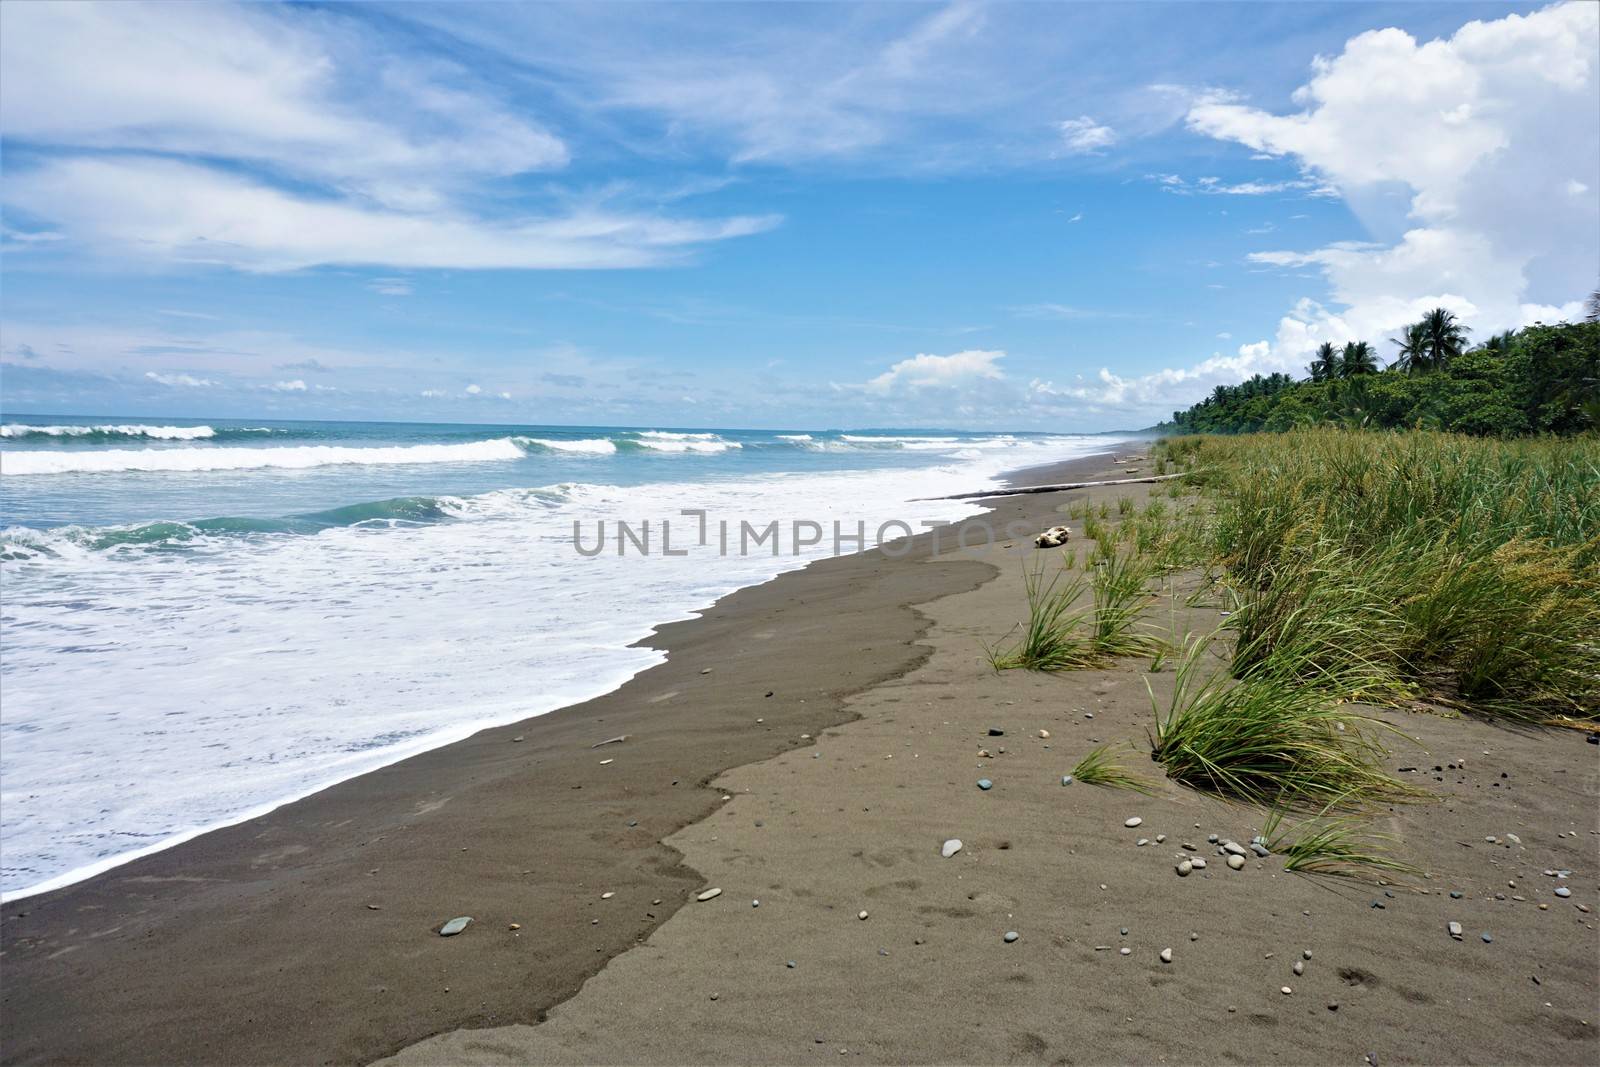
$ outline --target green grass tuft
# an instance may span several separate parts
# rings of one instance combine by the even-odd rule
[[[1112,760],[1108,746],[1099,746],[1085,755],[1072,770],[1071,775],[1077,781],[1087,784],[1127,789],[1150,795],[1155,795],[1150,783],[1134,775]]]

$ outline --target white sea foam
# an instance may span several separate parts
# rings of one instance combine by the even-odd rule
[[[63,884],[432,747],[609,691],[663,656],[631,645],[663,622],[688,617],[720,596],[831,552],[829,542],[785,555],[717,556],[715,533],[700,547],[684,508],[707,509],[709,521],[856,523],[957,519],[976,510],[970,502],[911,499],[989,486],[1001,469],[1098,451],[1104,440],[1066,438],[973,452],[982,458],[919,468],[657,483],[626,487],[568,485],[542,490],[501,490],[447,501],[453,522],[345,525],[296,536],[204,536],[173,549],[80,550],[5,561],[6,641],[0,753],[5,847],[0,887],[8,898]],[[614,522],[651,520],[657,547],[664,516],[687,557],[616,555]],[[607,550],[591,559],[573,551],[573,522],[583,522],[588,542],[600,517],[608,521]]]
[[[555,451],[586,454],[614,454],[617,450],[615,443],[608,439],[582,439],[578,440],[531,438],[518,437],[513,439],[517,443]]]
[[[666,434],[645,435],[641,434],[637,444],[644,448],[661,452],[713,454],[742,448],[742,443],[723,440],[713,434],[697,435],[682,434],[678,435]]]
[[[810,442],[814,440],[813,436],[809,434],[798,434],[788,435],[780,434],[775,436],[779,439],[800,442]]]
[[[206,425],[191,427],[133,424],[95,425],[56,425],[40,426],[24,424],[7,424],[0,427],[0,438],[21,438],[33,436],[63,437],[96,436],[120,436],[170,440],[198,440],[216,437],[215,428]],[[264,429],[259,432],[271,432]]]
[[[379,465],[458,463],[515,460],[527,455],[510,437],[468,443],[375,447],[324,446],[248,447],[209,447],[186,449],[115,449],[63,452],[29,451],[0,451],[0,472],[9,477],[74,473],[151,472],[204,472],[271,468],[304,469],[340,464]]]

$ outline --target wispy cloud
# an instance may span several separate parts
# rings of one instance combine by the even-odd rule
[[[1060,121],[1057,125],[1065,149],[1072,153],[1090,154],[1100,152],[1116,142],[1117,138],[1115,131],[1088,116]]]

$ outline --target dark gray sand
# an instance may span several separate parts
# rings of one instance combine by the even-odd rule
[[[1228,870],[1207,834],[1248,842],[1262,815],[1166,784],[1146,755],[1151,686],[1163,700],[1173,675],[1131,660],[1109,671],[993,675],[981,652],[1022,617],[1021,556],[1001,549],[931,555],[927,537],[901,560],[874,553],[829,561],[723,599],[701,619],[665,627],[654,640],[671,658],[612,695],[426,754],[54,894],[13,903],[0,912],[6,1062],[360,1062],[397,1051],[403,1063],[737,1062],[1290,1062],[1593,1063],[1600,1059],[1600,936],[1596,932],[1600,752],[1575,731],[1521,732],[1471,721],[1382,712],[1417,742],[1397,745],[1390,765],[1441,794],[1384,820],[1399,855],[1430,872],[1410,888],[1286,875],[1275,857]],[[1125,763],[1157,785],[1155,798],[1059,781],[1095,742],[1132,742]],[[997,500],[992,521],[1053,525],[1067,501],[1165,491],[1138,486]],[[1104,457],[1028,474],[1028,481],[1076,480],[1113,471]],[[1157,601],[1155,621],[1210,628],[1216,608],[1170,610]],[[432,933],[456,914],[477,920],[457,938]],[[1180,852],[1208,860],[1185,879],[1173,872]],[[939,846],[955,836],[964,848],[945,860]]]

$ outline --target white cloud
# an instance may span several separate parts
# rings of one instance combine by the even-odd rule
[[[144,373],[145,378],[165,386],[177,388],[202,388],[215,386],[219,383],[209,379],[197,377],[182,373],[174,373],[168,374],[149,371]]]
[[[697,244],[758,232],[776,223],[772,217],[680,221],[648,210],[615,210],[600,201],[529,211],[487,182],[565,166],[568,146],[478,82],[471,71],[339,9],[257,4],[124,4],[7,4],[0,42],[0,125],[9,149],[4,204],[50,229],[6,232],[7,248],[25,244],[60,255],[87,252],[118,257],[218,264],[251,271],[277,271],[331,264],[515,269],[636,267],[671,263]],[[374,283],[383,295],[406,295],[403,278]]]
[[[512,399],[512,395],[506,391],[502,391],[496,394],[499,399],[508,401]]]
[[[464,390],[465,394],[471,396],[476,396],[481,394],[482,390],[480,386],[476,384],[469,384]]]
[[[95,247],[135,256],[178,262],[219,264],[250,271],[285,271],[326,264],[472,268],[587,269],[648,266],[672,262],[694,245],[761,232],[778,223],[776,217],[738,217],[702,222],[585,209],[565,216],[489,221],[453,213],[410,213],[345,201],[304,197],[216,169],[168,160],[123,158],[78,158],[51,161],[30,169],[9,171],[3,193],[6,203],[56,220],[75,237]]]
[[[305,381],[300,379],[293,380],[281,380],[274,383],[272,387],[273,390],[283,392],[304,392],[308,389]]]
[[[375,278],[367,283],[367,288],[371,291],[380,295],[393,296],[409,296],[413,294],[413,287],[407,279],[401,278]]]
[[[122,2],[94,4],[9,4],[0,49],[0,124],[8,135],[34,143],[226,157],[265,164],[284,172],[318,177],[398,207],[437,204],[440,185],[453,184],[460,175],[502,176],[563,166],[569,151],[559,139],[525,118],[514,116],[491,93],[472,89],[468,70],[384,49],[362,23],[325,12],[311,18],[289,9],[253,4],[155,4]]]
[[[997,362],[1005,357],[1005,351],[967,350],[946,356],[920,354],[893,364],[889,370],[867,382],[865,388],[869,393],[885,394],[934,388],[958,389],[984,381],[1004,379],[1004,374]]]
[[[432,389],[422,390],[420,397],[432,399],[442,398],[447,395],[445,391]]]
[[[1097,153],[1115,143],[1117,136],[1114,130],[1085,115],[1080,117],[1061,121],[1057,124],[1065,147],[1069,152],[1085,154]]]
[[[1305,345],[1314,336],[1341,334],[1377,342],[1430,306],[1450,307],[1481,336],[1521,325],[1530,294],[1565,302],[1592,287],[1600,254],[1600,199],[1572,194],[1573,184],[1600,171],[1600,108],[1596,104],[1600,4],[1567,3],[1487,22],[1471,21],[1449,38],[1420,43],[1396,28],[1352,37],[1339,55],[1315,60],[1312,80],[1294,95],[1302,111],[1281,116],[1228,99],[1201,100],[1188,112],[1191,129],[1275,156],[1289,156],[1335,187],[1381,241],[1363,244],[1343,243],[1307,252],[1262,252],[1250,257],[1255,263],[1292,268],[1314,266],[1324,274],[1341,312],[1304,304],[1280,322],[1279,343]],[[1410,223],[1396,234],[1386,219],[1385,194],[1399,188],[1408,199]]]

